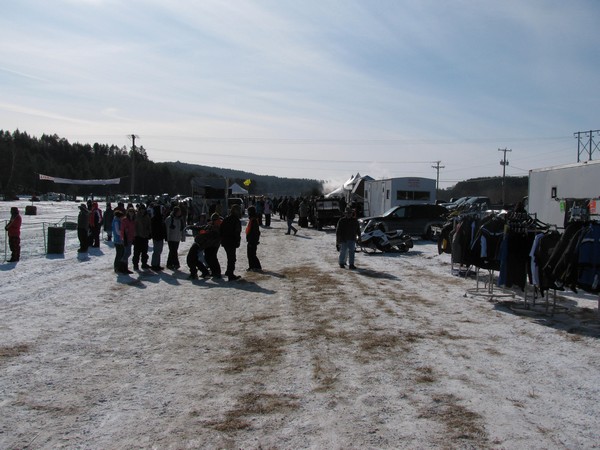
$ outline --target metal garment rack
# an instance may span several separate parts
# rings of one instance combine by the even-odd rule
[[[488,301],[492,301],[496,298],[515,298],[516,295],[514,291],[504,288],[499,287],[494,285],[494,270],[486,268],[487,274],[481,277],[482,268],[477,267],[475,272],[476,274],[476,287],[466,290],[464,297],[471,296],[487,297]]]
[[[525,309],[530,309],[536,306],[537,299],[540,298],[544,299],[545,313],[547,314],[549,310],[550,306],[550,289],[546,290],[546,294],[544,295],[542,294],[536,285],[526,285],[524,292],[524,305]],[[552,318],[557,310],[567,310],[568,308],[564,306],[557,305],[557,290],[558,289],[554,288],[552,294],[552,307],[550,315]],[[528,287],[532,287],[531,292],[531,303],[529,300]]]

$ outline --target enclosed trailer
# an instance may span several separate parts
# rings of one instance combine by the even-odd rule
[[[396,206],[411,204],[436,203],[436,180],[432,179],[416,177],[404,177],[402,178],[393,178],[381,180],[371,180],[365,182],[365,216],[379,216],[389,209]]]
[[[566,225],[574,209],[590,205],[590,212],[593,216],[597,213],[594,200],[600,198],[600,161],[589,161],[585,162],[530,170],[529,175],[528,204],[528,212],[535,215],[542,222],[562,228]]]

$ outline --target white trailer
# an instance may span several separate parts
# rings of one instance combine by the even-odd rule
[[[435,203],[436,199],[436,180],[432,179],[416,177],[405,177],[401,178],[393,178],[381,180],[373,180],[365,181],[365,193],[364,197],[365,201],[365,216],[377,216],[382,214],[389,209],[396,206],[408,204],[414,204]]]
[[[586,162],[529,170],[528,207],[528,212],[535,215],[539,220],[547,224],[563,228],[568,221],[570,212],[574,206],[585,206],[589,201],[600,198],[600,161],[588,161]],[[594,201],[590,205],[590,214],[597,214]]]

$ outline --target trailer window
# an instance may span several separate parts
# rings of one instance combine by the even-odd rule
[[[399,190],[396,194],[396,200],[409,200],[426,201],[430,201],[430,191],[411,191]]]

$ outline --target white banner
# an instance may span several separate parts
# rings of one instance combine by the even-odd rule
[[[120,178],[108,179],[76,180],[78,179],[66,179],[57,177],[53,177],[41,174],[39,174],[39,180],[45,180],[52,181],[55,183],[63,184],[86,185],[113,185],[120,184]]]

